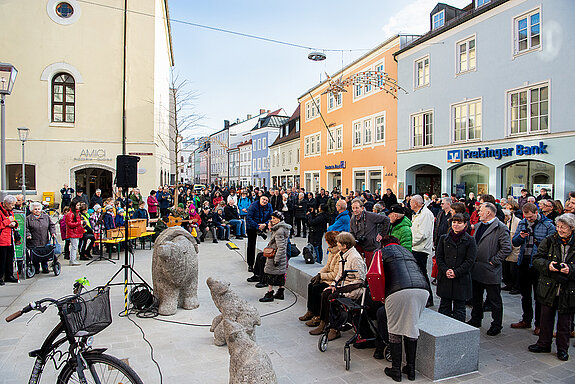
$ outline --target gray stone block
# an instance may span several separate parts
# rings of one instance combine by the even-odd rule
[[[439,380],[474,372],[478,371],[479,356],[480,331],[478,329],[429,309],[425,309],[419,321],[420,333],[417,352],[416,369],[422,374],[432,380]]]

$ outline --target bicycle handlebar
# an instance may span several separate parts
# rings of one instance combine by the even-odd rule
[[[50,298],[45,298],[35,302],[31,302],[25,307],[21,310],[14,313],[5,318],[6,322],[10,322],[16,319],[24,314],[29,312],[33,310],[38,310],[42,312],[47,308],[42,306],[42,304],[46,302],[53,303],[57,303],[58,301],[54,299]]]

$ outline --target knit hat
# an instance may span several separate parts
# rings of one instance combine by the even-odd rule
[[[279,211],[274,211],[271,216],[276,218],[280,220],[281,221],[285,220],[284,219],[284,214]]]
[[[96,211],[102,207],[98,204],[96,204],[93,206],[93,210]]]
[[[178,206],[180,208],[184,208],[185,207],[183,203],[179,203]]]
[[[403,207],[402,208],[399,204],[395,204],[390,207],[389,212],[392,213],[405,214],[405,211]]]
[[[105,208],[106,211],[114,210],[114,207],[111,205],[107,205]]]

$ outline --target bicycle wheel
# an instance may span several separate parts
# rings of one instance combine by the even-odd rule
[[[84,356],[89,368],[84,371],[86,377],[87,383],[96,383],[107,384],[105,383],[144,384],[132,368],[122,361],[112,356],[104,354],[86,354]],[[60,373],[57,384],[80,383],[76,369],[76,362],[68,361]]]

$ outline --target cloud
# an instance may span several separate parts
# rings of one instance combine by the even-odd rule
[[[390,17],[387,22],[382,28],[385,36],[391,36],[399,33],[406,34],[423,34],[430,30],[429,14],[438,2],[437,0],[416,0],[410,2]],[[461,8],[467,6],[473,0],[450,0],[447,4]]]

